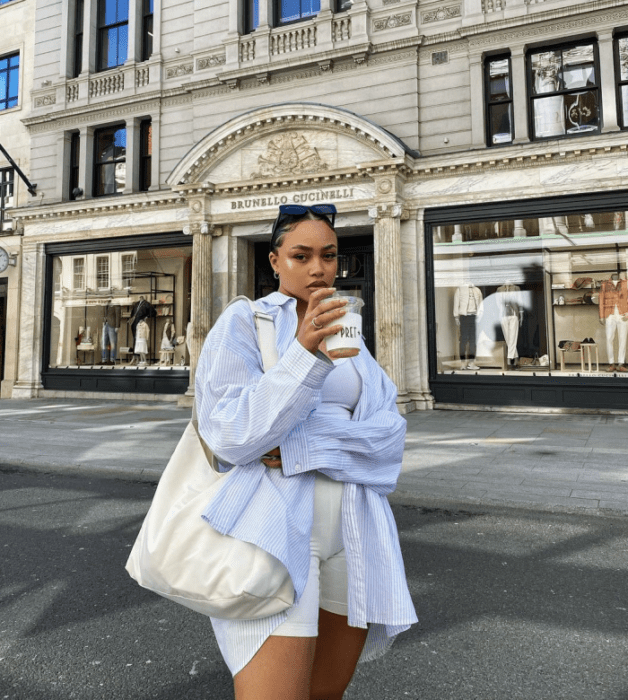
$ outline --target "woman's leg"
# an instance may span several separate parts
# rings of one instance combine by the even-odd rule
[[[348,626],[347,617],[319,609],[319,637],[315,640],[316,644],[309,700],[342,700],[345,691],[350,682],[367,637],[368,630]]]
[[[270,636],[264,643],[252,659],[234,678],[235,700],[310,700],[310,683],[316,643],[316,637],[294,637]]]

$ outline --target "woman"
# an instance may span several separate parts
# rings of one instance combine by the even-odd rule
[[[325,339],[339,330],[338,320],[344,315],[345,300],[329,299],[336,273],[338,241],[333,227],[334,205],[282,206],[273,229],[269,259],[279,281],[279,290],[256,302],[275,321],[279,362],[264,375],[253,319],[248,304],[238,302],[224,312],[208,336],[197,367],[196,390],[200,434],[226,467],[236,466],[203,515],[216,530],[254,543],[283,561],[295,586],[295,605],[286,612],[256,621],[211,620],[220,649],[234,677],[235,700],[341,700],[359,659],[367,660],[385,653],[396,635],[417,620],[406,583],[396,527],[385,495],[394,490],[401,465],[406,425],[396,409],[396,389],[364,346],[356,357],[335,361],[326,350]]]

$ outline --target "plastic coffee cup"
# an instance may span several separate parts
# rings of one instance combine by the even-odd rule
[[[343,307],[346,313],[343,317],[332,322],[327,325],[343,325],[342,329],[335,334],[326,338],[326,347],[329,354],[332,359],[355,356],[360,352],[362,340],[362,321],[361,310],[364,305],[364,301],[350,292],[344,291],[336,291],[329,299],[345,299],[348,303]]]

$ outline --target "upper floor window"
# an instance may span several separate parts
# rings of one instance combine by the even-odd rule
[[[73,259],[73,290],[85,290],[85,257],[77,257]]]
[[[528,73],[532,134],[532,138],[540,139],[579,135],[584,133],[599,132],[601,123],[599,85],[599,72],[596,42],[588,41],[574,45],[531,51],[528,55]]]
[[[7,3],[11,1],[12,0],[0,0],[0,5],[2,5]]]
[[[154,0],[142,0],[142,9],[143,13],[142,24],[142,61],[148,60],[152,54],[153,50],[153,26]]]
[[[259,24],[259,0],[245,0],[244,5],[244,33],[247,34],[255,30]]]
[[[72,71],[73,77],[78,77],[82,71],[83,34],[84,12],[84,0],[75,0],[74,31],[74,46]]]
[[[79,173],[80,151],[80,135],[78,131],[71,134],[70,149],[69,180],[69,200],[75,200],[82,192],[79,188]]]
[[[126,185],[126,130],[124,126],[115,126],[97,130],[94,135],[95,154],[94,159],[94,183],[93,196],[100,196],[121,193]]]
[[[625,129],[628,128],[628,36],[622,36],[615,39],[615,49],[616,73],[618,85],[619,119],[621,127]]]
[[[19,74],[19,53],[15,53],[7,56],[0,57],[0,110],[5,110],[17,106],[18,102]]]
[[[11,167],[4,169],[0,169],[0,231],[11,230],[11,223],[6,214],[6,210],[14,206],[14,171]]]
[[[128,42],[129,0],[98,0],[98,51],[97,64],[100,71],[121,65],[127,60]]]
[[[152,138],[152,124],[150,119],[141,121],[140,126],[139,181],[139,187],[140,191],[148,191],[151,185]]]
[[[487,142],[489,146],[507,143],[512,143],[513,135],[511,60],[509,55],[505,56],[491,57],[485,62],[485,90],[487,110]]]
[[[108,289],[110,286],[110,263],[109,256],[96,256],[96,271],[97,287],[100,289]]]
[[[311,17],[317,15],[320,11],[320,0],[277,0],[278,24],[284,24]]]

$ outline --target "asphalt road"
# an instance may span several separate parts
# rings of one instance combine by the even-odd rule
[[[625,519],[502,509],[431,510],[416,506],[394,506],[411,590],[421,622],[399,638],[387,657],[360,666],[345,700],[586,700],[628,700],[628,524]],[[139,588],[124,571],[124,563],[155,488],[149,484],[30,473],[0,472],[0,700],[230,700],[232,679],[222,661],[207,620]]]

